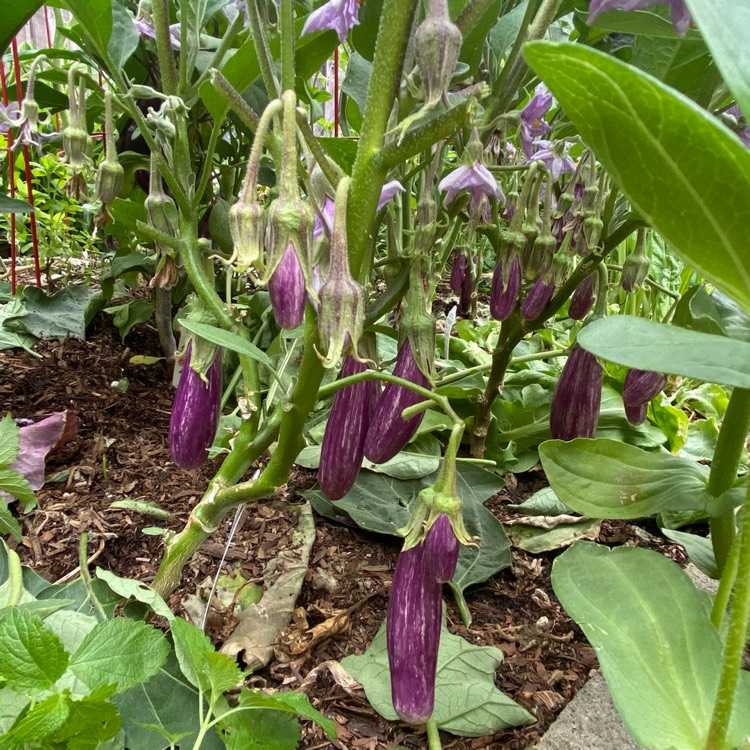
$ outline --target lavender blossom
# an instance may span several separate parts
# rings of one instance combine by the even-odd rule
[[[152,22],[146,16],[139,16],[133,20],[134,27],[142,39],[149,38],[156,39],[156,32]],[[170,38],[170,45],[173,50],[179,51],[181,46],[180,41],[180,24],[173,24],[169,26]]]
[[[341,43],[344,43],[352,27],[359,24],[358,16],[359,4],[356,0],[331,0],[308,15],[300,36],[317,31],[330,29],[336,31]]]
[[[655,4],[667,4],[671,6],[671,21],[677,33],[683,36],[688,31],[691,21],[691,17],[684,0],[591,0],[587,22],[590,26],[601,13],[614,10],[621,10],[629,12],[642,9]]]
[[[20,119],[19,114],[19,107],[17,102],[10,102],[6,108],[0,103],[0,135],[6,135],[11,129],[16,122]]]
[[[398,193],[406,190],[398,180],[392,180],[383,185],[377,206],[377,210],[380,210]]]
[[[563,141],[555,142],[544,140],[539,140],[534,143],[539,149],[530,158],[530,160],[543,162],[551,174],[553,181],[557,181],[563,173],[574,174],[576,166],[575,163],[568,154],[568,145]]]
[[[524,152],[527,158],[531,157],[534,139],[545,134],[551,129],[550,125],[543,120],[544,115],[549,111],[553,101],[553,97],[544,83],[540,83],[536,88],[533,96],[520,112],[520,124],[519,137]]]
[[[505,196],[497,182],[487,168],[478,161],[470,165],[462,165],[443,178],[438,186],[439,191],[446,192],[445,204],[451,203],[459,191],[463,189],[467,190],[471,196],[470,205],[476,209],[482,202],[486,196],[490,195],[503,202],[505,201]]]

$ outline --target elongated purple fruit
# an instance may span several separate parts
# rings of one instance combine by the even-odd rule
[[[221,360],[220,349],[206,374],[207,384],[190,366],[192,342],[188,346],[173,405],[169,429],[169,447],[172,460],[178,465],[184,468],[195,468],[203,464],[208,456],[208,450],[215,437],[220,413],[221,385]]]
[[[467,268],[464,274],[459,300],[459,313],[462,315],[468,315],[471,310],[471,303],[473,288],[471,268]]]
[[[623,400],[626,406],[639,406],[648,403],[660,393],[666,384],[667,379],[666,376],[653,371],[646,371],[635,369],[629,369],[625,377],[622,394]]]
[[[624,408],[627,419],[631,424],[638,425],[643,423],[646,419],[648,408],[648,402],[635,406],[624,404]]]
[[[590,353],[576,345],[572,350],[564,366],[553,395],[550,414],[550,428],[552,437],[556,439],[569,440],[580,437],[590,438],[594,437],[598,423],[602,391],[602,368],[594,356]]]
[[[524,319],[531,320],[538,318],[551,299],[555,289],[554,280],[546,281],[543,276],[539,276],[534,283],[528,293],[521,306],[521,314]]]
[[[294,329],[303,322],[306,297],[305,279],[302,267],[293,247],[289,244],[268,282],[268,291],[275,320],[282,329]]]
[[[490,312],[493,319],[501,321],[506,320],[512,313],[517,301],[521,280],[521,268],[519,258],[515,255],[511,260],[507,285],[503,281],[503,262],[497,264],[493,277],[493,282],[490,303]]]
[[[423,724],[431,715],[434,708],[436,670],[439,645],[442,609],[442,585],[425,572],[424,543],[400,552],[393,579],[386,626],[387,644],[393,703],[395,710],[401,719],[412,724]]]
[[[574,320],[582,320],[588,313],[592,307],[594,302],[593,287],[594,275],[590,274],[579,284],[572,295],[569,307],[569,317]]]
[[[450,282],[451,289],[455,294],[459,294],[462,289],[464,277],[466,273],[466,269],[468,265],[468,257],[463,253],[459,253],[454,255],[451,267]]]
[[[323,493],[329,500],[337,500],[344,496],[354,484],[362,463],[365,437],[380,394],[379,384],[374,381],[364,381],[344,388],[336,393],[322,443],[318,480]],[[342,378],[363,372],[367,369],[367,364],[358,362],[350,356],[345,359],[341,374]]]
[[[388,383],[379,399],[366,436],[364,447],[364,456],[374,463],[383,463],[391,459],[409,442],[424,417],[423,412],[408,420],[402,418],[401,414],[404,409],[424,400],[422,396],[399,385]],[[393,374],[425,388],[431,387],[429,381],[419,368],[412,353],[409,341],[407,338],[400,348]]]
[[[433,577],[439,583],[446,583],[452,579],[456,568],[460,547],[459,542],[455,535],[448,514],[442,513],[430,528],[426,535],[424,543],[425,549],[425,566],[428,574]]]

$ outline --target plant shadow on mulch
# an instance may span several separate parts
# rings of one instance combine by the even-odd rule
[[[35,348],[43,356],[39,360],[22,351],[0,351],[0,412],[34,420],[63,409],[73,410],[81,423],[78,435],[47,460],[48,483],[38,493],[39,507],[22,520],[24,540],[16,549],[24,562],[53,583],[76,570],[80,533],[88,532],[91,564],[146,582],[152,580],[161,555],[162,537],[144,534],[144,528],[160,525],[179,531],[219,463],[218,459],[197,470],[183,470],[170,463],[166,439],[173,391],[165,362],[140,367],[129,363],[132,355],[160,355],[156,333],[144,325],[133,330],[124,346],[108,320],[96,319],[87,341],[65,340],[40,342]],[[466,593],[473,619],[470,629],[463,626],[451,596],[446,597],[449,629],[473,643],[499,647],[506,657],[496,674],[497,686],[538,718],[535,725],[474,739],[443,736],[445,750],[488,748],[521,750],[534,744],[587,678],[597,661],[591,648],[558,603],[550,586],[551,555],[533,556],[514,549],[513,566]],[[312,627],[345,610],[349,610],[346,628],[293,658],[279,644],[276,660],[253,676],[253,684],[290,689],[297,687],[316,665],[364,651],[379,628],[387,605],[389,588],[400,545],[394,538],[385,538],[316,518],[316,539],[296,618]],[[339,740],[330,743],[317,727],[305,727],[302,748],[427,748],[426,734],[404,724],[385,722],[369,705],[361,689],[347,694],[323,668],[305,689],[314,705],[339,724]],[[288,503],[280,498],[249,508],[227,555],[225,569],[239,568],[246,580],[261,580],[266,563],[291,542],[295,519],[295,494],[313,485],[314,473],[299,469],[289,481]],[[229,517],[224,528],[205,543],[185,568],[181,586],[168,600],[174,611],[181,612],[181,601],[207,577],[214,576],[225,546]],[[519,477],[518,485],[491,498],[486,505],[503,520],[513,514],[504,506],[521,501],[544,484],[541,476],[533,474]],[[130,511],[110,509],[111,502],[125,498],[155,502],[173,515],[166,524]],[[223,614],[211,612],[206,630],[217,645],[234,627]],[[634,542],[625,525],[604,524],[605,541]],[[125,376],[130,384],[124,393],[113,386]],[[665,544],[663,550],[675,558],[679,548]]]

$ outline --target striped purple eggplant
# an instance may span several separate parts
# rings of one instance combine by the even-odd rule
[[[527,294],[522,304],[520,309],[522,317],[526,320],[533,320],[539,317],[547,305],[550,301],[555,290],[554,280],[550,279],[546,280],[544,276],[539,276]]]
[[[337,500],[343,497],[353,486],[362,463],[365,437],[380,394],[379,384],[374,381],[364,381],[341,389],[336,393],[322,442],[318,479],[322,493],[330,500]],[[356,361],[353,357],[347,356],[341,372],[341,379],[367,370],[366,363]]]
[[[570,353],[559,378],[552,399],[550,414],[550,428],[552,437],[556,439],[569,440],[580,437],[593,438],[598,424],[602,390],[602,368],[595,356],[576,345]]]
[[[450,281],[450,289],[456,294],[460,294],[462,289],[468,263],[468,257],[463,253],[454,254],[451,266]]]
[[[634,425],[638,425],[643,423],[646,420],[648,408],[648,402],[635,406],[624,403],[624,408],[626,416],[629,422]]]
[[[666,384],[667,379],[666,376],[653,371],[646,371],[635,369],[629,369],[625,377],[622,394],[623,402],[628,406],[639,406],[648,403],[660,393]]]
[[[442,585],[426,572],[424,543],[400,552],[393,579],[386,626],[387,645],[393,705],[400,719],[413,724],[423,724],[432,714],[434,707],[436,673],[442,614]]]
[[[303,322],[306,298],[305,280],[302,266],[293,247],[290,243],[268,281],[268,291],[275,320],[282,329],[294,329]]]
[[[593,285],[594,281],[594,274],[590,274],[577,286],[571,298],[569,306],[569,317],[574,320],[581,320],[588,314],[594,303]]]
[[[458,312],[462,315],[466,316],[470,314],[471,310],[472,295],[473,289],[473,282],[471,269],[469,266],[465,272],[462,283],[458,306]]]
[[[502,321],[507,319],[515,309],[521,282],[521,268],[519,259],[515,254],[510,262],[507,283],[504,282],[503,275],[504,266],[502,261],[497,264],[494,274],[490,302],[490,313],[495,320]]]
[[[195,468],[203,464],[208,456],[208,448],[212,445],[216,432],[220,415],[221,385],[221,357],[219,349],[206,374],[207,382],[203,381],[200,375],[190,367],[192,341],[187,347],[183,369],[181,373],[173,405],[169,429],[169,447],[172,460],[178,465],[184,468]]]
[[[423,397],[411,390],[396,384],[388,383],[379,399],[365,439],[364,454],[370,461],[380,464],[389,460],[403,449],[415,433],[425,414],[421,413],[405,421],[401,415],[403,409],[424,401]],[[418,366],[413,355],[408,337],[400,347],[393,374],[425,388],[430,388],[430,382]]]
[[[438,583],[445,583],[451,580],[455,572],[460,549],[460,545],[447,514],[441,513],[428,531],[424,540],[425,552],[425,567],[429,575],[435,578]]]

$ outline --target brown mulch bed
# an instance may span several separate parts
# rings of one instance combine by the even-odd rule
[[[155,331],[140,325],[128,336],[126,348],[108,321],[96,320],[86,343],[74,340],[39,342],[40,360],[20,351],[0,351],[0,414],[36,419],[65,408],[74,411],[81,423],[78,435],[47,461],[48,484],[38,493],[39,507],[22,521],[25,539],[16,549],[24,562],[53,583],[76,570],[80,533],[88,532],[91,564],[146,582],[152,580],[161,555],[162,537],[145,534],[144,528],[161,525],[179,531],[219,463],[218,459],[197,470],[183,470],[170,463],[166,439],[173,391],[165,362],[144,366],[130,364],[132,355],[160,355]],[[533,556],[514,549],[513,564],[486,583],[468,590],[467,599],[474,619],[470,628],[463,626],[452,598],[447,597],[449,628],[473,643],[499,647],[506,657],[496,676],[497,686],[537,717],[537,724],[478,739],[443,737],[445,750],[488,748],[522,750],[535,742],[581,686],[596,663],[593,651],[557,602],[550,586],[551,555]],[[271,687],[296,688],[316,665],[365,650],[381,624],[399,544],[395,538],[385,538],[318,518],[311,564],[298,604],[298,620],[312,627],[347,609],[346,626],[293,660],[278,659],[254,677]],[[426,736],[404,724],[386,722],[371,709],[361,690],[347,694],[324,669],[306,688],[313,704],[339,724],[340,738],[331,744],[316,727],[305,728],[303,747],[375,750],[390,747],[427,748]],[[246,580],[261,580],[266,563],[290,543],[295,521],[294,494],[314,484],[314,473],[301,470],[291,478],[287,502],[280,499],[249,508],[227,556],[227,568],[238,567]],[[204,544],[186,567],[180,588],[171,595],[169,605],[179,613],[183,601],[206,577],[214,576],[225,546],[226,529]],[[524,475],[487,503],[502,521],[510,512],[504,506],[523,499],[544,484],[541,475]],[[173,515],[168,523],[110,507],[111,502],[125,498],[155,502]],[[634,542],[625,524],[604,524],[602,534],[606,543]],[[217,644],[232,630],[232,623],[216,614],[208,620],[207,630]],[[129,387],[123,392],[112,385],[126,377]],[[662,550],[676,556],[677,547],[664,545]]]

